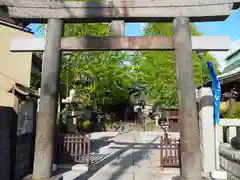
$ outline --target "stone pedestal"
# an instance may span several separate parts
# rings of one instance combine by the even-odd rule
[[[201,136],[200,145],[202,157],[202,166],[203,172],[211,172],[215,170],[215,147],[214,126],[214,122],[213,115],[214,111],[213,104],[213,96],[211,88],[201,88],[199,91],[198,95],[199,105],[199,120],[200,138]]]
[[[236,127],[236,136],[231,139],[231,146],[236,149],[240,150],[240,127]]]
[[[227,132],[227,142],[230,143],[232,138],[236,136],[237,135],[237,131],[236,127],[228,127]]]
[[[231,146],[235,149],[236,149],[240,150],[240,127],[235,127],[236,135],[236,136],[232,138],[230,144],[231,142]]]
[[[63,180],[63,175],[61,174],[56,174],[58,175],[54,175],[50,178],[46,179],[47,180]],[[22,179],[23,180],[33,180],[32,174],[31,174],[27,176]]]
[[[236,136],[232,138],[231,141],[231,146],[235,149],[236,149],[240,150],[240,136]]]

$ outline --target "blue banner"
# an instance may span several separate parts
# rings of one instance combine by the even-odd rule
[[[221,87],[219,79],[217,77],[216,72],[215,72],[213,63],[208,61],[207,63],[210,73],[210,75],[212,83],[213,96],[214,96],[213,100],[214,108],[214,116],[215,124],[217,124],[218,125],[220,121],[220,109],[221,93]]]

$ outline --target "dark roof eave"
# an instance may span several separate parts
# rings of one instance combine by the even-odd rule
[[[219,78],[219,80],[222,86],[223,85],[234,82],[236,82],[234,81],[239,82],[240,80],[240,71],[239,73],[229,76],[223,78]],[[209,81],[206,83],[204,83],[204,87],[211,87],[211,82],[213,81]],[[201,88],[201,84],[200,86],[197,86],[196,89],[200,89]]]
[[[234,3],[232,9],[235,10],[240,8],[240,2],[236,2],[238,3]]]
[[[226,60],[229,60],[230,59],[240,52],[240,48],[238,49],[226,57]]]
[[[29,96],[34,98],[38,98],[40,97],[38,92],[35,90],[31,88],[25,86],[18,83],[14,83],[12,87],[8,90],[9,93],[13,93],[18,96],[23,96],[25,97]]]

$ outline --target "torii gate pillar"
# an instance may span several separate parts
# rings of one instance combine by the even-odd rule
[[[178,86],[179,91],[180,111],[180,135],[181,139],[180,143],[181,147],[181,179],[188,180],[201,180],[201,164],[200,143],[200,139],[198,121],[197,115],[196,98],[195,91],[194,74],[193,67],[192,52],[191,35],[189,18],[185,17],[176,17],[173,22],[174,30],[174,35],[176,58],[176,66]]]
[[[57,115],[57,101],[59,86],[59,82],[61,59],[61,39],[63,32],[63,21],[59,19],[49,19],[48,21],[46,43],[44,53],[42,72],[41,81],[41,86],[40,103],[39,116],[37,122],[37,127],[35,145],[34,165],[33,176],[33,180],[44,180],[50,178],[52,175],[53,155],[54,149],[54,141],[55,127]]]

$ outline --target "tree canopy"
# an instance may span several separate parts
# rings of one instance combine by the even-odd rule
[[[176,75],[175,56],[175,52],[163,51],[145,51],[140,54],[141,55],[134,58],[134,65],[137,70],[139,78],[140,79],[147,83],[149,90],[149,97],[152,102],[164,104],[168,106],[175,106],[177,102],[176,85]],[[201,82],[201,68],[203,72],[203,81],[205,82],[209,81],[209,74],[207,66],[206,61],[213,61],[216,67],[215,59],[208,53],[205,53],[201,63],[196,52],[192,53],[193,58],[193,62],[195,77],[195,82],[198,86]],[[151,23],[146,26],[144,30],[144,36],[173,36],[173,29],[172,24],[168,23]],[[201,36],[202,34],[198,32],[195,26],[191,24],[191,31],[193,36]]]
[[[174,52],[156,51],[146,51],[142,52],[80,52],[71,54],[62,58],[62,62],[60,80],[60,91],[61,97],[65,97],[67,94],[67,89],[75,88],[78,97],[85,100],[85,106],[93,106],[95,101],[98,106],[114,105],[130,99],[129,88],[135,83],[143,83],[147,84],[147,88],[148,98],[150,102],[164,104],[168,106],[175,106],[177,102],[176,95],[175,54]],[[70,37],[99,36],[106,36],[110,35],[110,25],[106,23],[87,23],[82,24],[69,24],[65,25],[64,37]],[[172,36],[173,34],[172,25],[168,23],[152,23],[147,25],[144,30],[144,36]],[[198,86],[201,81],[201,65],[196,53],[193,51],[193,61],[195,76],[195,81]],[[216,64],[214,60],[209,53],[205,53],[202,63],[203,78],[204,82],[209,81],[209,75],[206,63],[207,60],[213,61]],[[202,35],[197,30],[195,26],[191,24],[191,30],[193,35],[198,36]],[[37,85],[35,77],[32,85]],[[86,81],[86,76],[90,81]]]
[[[127,54],[124,52],[79,52],[71,55],[69,59],[63,58],[63,67],[68,67],[68,78],[66,78],[66,70],[62,69],[61,74],[61,83],[63,88],[68,83],[70,88],[75,88],[79,93],[79,97],[85,100],[86,103],[91,106],[95,98],[97,104],[100,105],[116,104],[120,102],[119,101],[128,99],[128,87],[131,86],[132,82],[131,74],[128,66],[123,65],[128,58]],[[109,24],[99,23],[91,24],[66,25],[64,37],[70,37],[74,36],[78,37],[89,36],[106,36],[110,34],[110,28]],[[83,83],[82,77],[84,76],[88,77],[91,81],[91,83]]]

